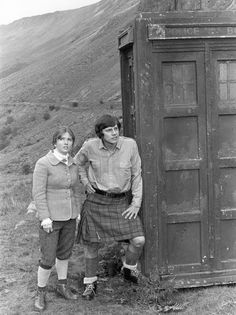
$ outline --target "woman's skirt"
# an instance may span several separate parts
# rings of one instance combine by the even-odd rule
[[[88,194],[81,211],[81,219],[78,227],[77,242],[85,243],[98,242],[121,241],[133,239],[133,238],[144,235],[142,224],[138,216],[134,219],[126,219],[122,214],[129,206],[128,197],[113,198],[95,193],[91,194]]]

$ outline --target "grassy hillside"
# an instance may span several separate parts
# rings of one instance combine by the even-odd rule
[[[58,124],[69,124],[75,132],[78,144],[90,133],[95,118],[103,112],[113,112],[118,115],[121,113],[120,76],[119,55],[117,41],[118,34],[135,16],[139,2],[138,0],[103,0],[98,3],[79,9],[52,13],[18,20],[8,25],[0,26],[0,84],[1,90],[0,113],[0,170],[6,172],[22,172],[22,168],[26,163],[31,167],[37,158],[45,153],[50,146],[50,135]]]

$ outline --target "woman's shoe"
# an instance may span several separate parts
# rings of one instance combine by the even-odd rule
[[[36,312],[37,311],[43,311],[46,307],[46,290],[37,290],[37,293],[35,299],[35,304],[34,304]]]

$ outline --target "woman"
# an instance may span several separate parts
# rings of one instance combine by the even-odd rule
[[[44,310],[46,306],[45,298],[46,292],[46,286],[53,266],[55,263],[58,276],[58,283],[56,287],[56,292],[64,298],[73,300],[77,299],[77,295],[73,294],[67,284],[67,280],[68,260],[72,253],[76,227],[76,218],[79,219],[80,213],[79,181],[77,176],[78,172],[76,163],[70,155],[75,139],[75,137],[71,129],[66,127],[61,127],[54,133],[52,141],[53,149],[47,154],[37,161],[33,175],[33,197],[35,201],[40,222],[39,227],[39,236],[41,255],[38,270],[38,287],[35,302],[35,309],[39,311]]]

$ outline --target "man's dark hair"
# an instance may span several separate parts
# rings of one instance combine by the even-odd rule
[[[117,117],[109,115],[104,115],[97,119],[97,120],[95,124],[95,129],[96,135],[100,138],[104,137],[103,136],[102,130],[108,127],[115,127],[113,126],[117,125],[119,130],[121,129],[121,124],[118,119]]]

